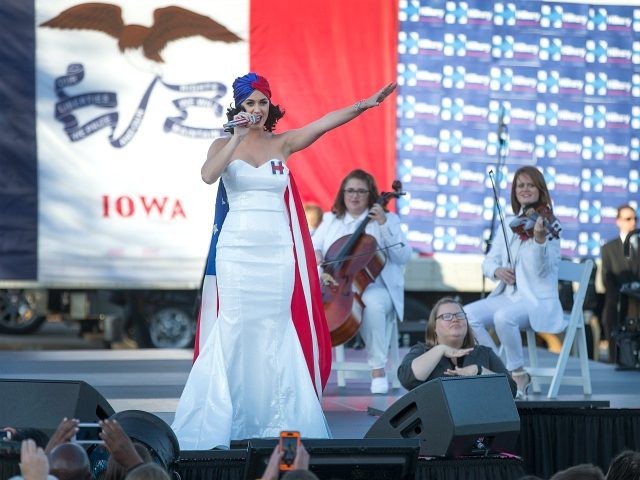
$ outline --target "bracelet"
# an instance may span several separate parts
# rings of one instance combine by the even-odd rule
[[[353,105],[355,106],[353,106],[357,113],[359,114],[365,111],[367,108],[363,106],[364,100],[360,100]]]

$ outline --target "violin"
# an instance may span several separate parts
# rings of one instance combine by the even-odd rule
[[[333,277],[335,284],[322,285],[322,294],[324,310],[331,338],[332,346],[340,345],[351,339],[358,332],[362,319],[362,312],[365,306],[361,298],[362,294],[368,285],[373,283],[384,267],[386,258],[373,236],[365,233],[365,228],[371,219],[368,215],[358,226],[353,234],[346,235],[336,240],[326,252],[325,260],[322,264],[324,271]],[[385,208],[389,200],[403,195],[401,181],[395,180],[392,185],[394,192],[382,192],[375,202]]]
[[[534,237],[534,227],[539,217],[543,217],[543,225],[548,236],[548,240],[559,239],[561,228],[558,220],[553,213],[552,209],[547,205],[539,202],[523,207],[523,213],[510,222],[510,227],[514,233],[518,235],[521,240],[526,240]]]

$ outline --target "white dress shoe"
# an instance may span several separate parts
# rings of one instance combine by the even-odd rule
[[[372,394],[387,394],[389,386],[386,376],[384,377],[376,377],[372,378],[371,386],[370,389]]]

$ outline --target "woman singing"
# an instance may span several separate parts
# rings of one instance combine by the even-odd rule
[[[328,438],[330,434],[321,406],[320,397],[330,371],[330,344],[320,297],[320,290],[314,256],[301,204],[286,164],[290,155],[309,146],[325,133],[352,120],[368,109],[379,105],[396,87],[392,82],[370,97],[328,114],[300,128],[277,134],[273,130],[284,112],[272,102],[270,85],[264,77],[250,73],[233,82],[234,107],[226,115],[237,122],[232,135],[213,141],[201,170],[203,181],[210,185],[220,178],[215,224],[207,271],[216,273],[218,301],[201,309],[199,351],[178,405],[173,426],[182,449],[207,449],[218,446],[228,446],[232,439],[277,437],[282,430],[298,430],[303,437]],[[216,287],[204,281],[203,299],[207,290]],[[223,224],[220,212],[228,210]]]

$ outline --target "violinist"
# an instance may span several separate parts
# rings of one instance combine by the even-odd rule
[[[335,283],[336,279],[324,272],[322,263],[328,250],[340,238],[354,233],[363,221],[370,220],[366,223],[365,232],[374,237],[386,260],[380,274],[364,290],[362,300],[365,306],[359,331],[364,341],[372,377],[371,394],[384,394],[388,392],[388,383],[385,371],[393,322],[402,319],[404,304],[404,266],[411,256],[411,250],[401,229],[399,217],[395,214],[387,211],[377,202],[379,195],[375,180],[372,175],[360,168],[349,173],[343,180],[332,207],[332,211],[325,214],[312,239],[321,271],[321,282],[328,284]]]
[[[486,327],[493,326],[506,354],[506,366],[517,386],[517,399],[526,396],[531,379],[524,368],[523,349],[520,331],[529,327],[537,331],[557,333],[566,328],[558,291],[558,269],[561,257],[557,222],[551,213],[551,199],[544,177],[538,169],[532,166],[524,166],[517,170],[512,183],[511,196],[512,211],[518,213],[518,217],[511,222],[512,228],[502,228],[502,232],[497,232],[494,242],[482,265],[484,275],[499,283],[489,296],[465,306],[469,322],[480,344],[492,347],[497,353],[497,348]],[[529,215],[532,205],[540,214]],[[528,229],[529,217],[536,219]]]

